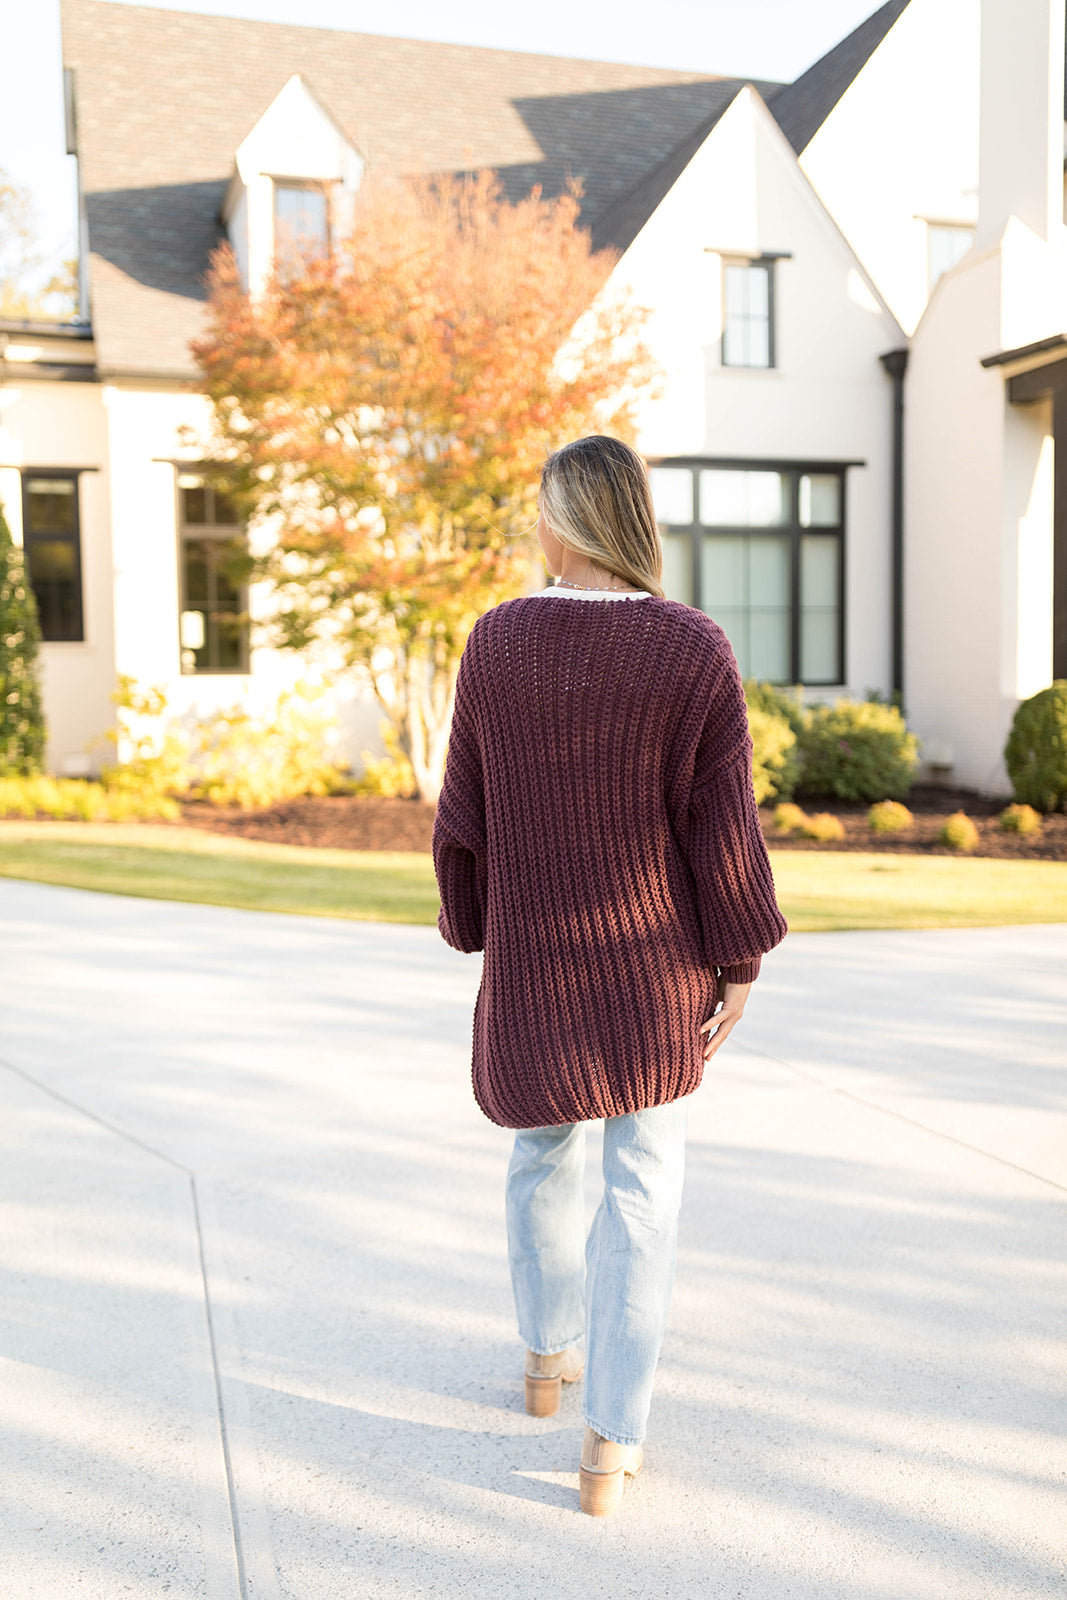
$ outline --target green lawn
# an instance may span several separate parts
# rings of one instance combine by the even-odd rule
[[[431,860],[427,854],[336,851],[260,843],[175,826],[0,822],[0,876],[107,892],[257,910],[434,925],[439,903]],[[962,927],[1067,921],[1067,863],[841,853],[771,851],[781,905],[793,931],[887,928]]]

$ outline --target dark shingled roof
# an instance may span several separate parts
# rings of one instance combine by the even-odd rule
[[[806,147],[907,7],[909,0],[889,0],[794,81],[780,90],[769,103],[772,113],[798,156]]]
[[[193,376],[188,344],[202,326],[208,256],[222,236],[219,214],[238,147],[293,73],[300,73],[374,169],[395,174],[496,168],[513,199],[539,184],[551,196],[577,177],[584,187],[582,217],[598,246],[626,248],[647,221],[746,80],[188,13],[96,0],[61,0],[64,63],[74,71],[80,180],[89,218],[91,311],[100,371]],[[839,99],[908,2],[892,0],[792,85],[755,82],[798,152]]]
[[[93,0],[62,0],[64,62],[74,70],[80,176],[88,211],[92,316],[101,370],[191,374],[187,344],[201,326],[208,254],[222,236],[218,217],[238,146],[293,73],[300,72],[363,155],[379,171],[412,173],[495,167],[513,197],[540,183],[547,194],[558,193],[573,175],[584,184],[583,218],[588,224],[656,165],[723,99],[723,80],[703,75],[201,15]]]

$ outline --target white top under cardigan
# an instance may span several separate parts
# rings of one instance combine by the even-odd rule
[[[550,586],[536,593],[556,595],[578,599],[591,599],[634,600],[651,597],[650,591],[619,591],[612,589],[602,589],[577,591],[558,586]]]

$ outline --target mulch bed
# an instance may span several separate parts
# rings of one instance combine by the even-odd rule
[[[434,806],[423,801],[360,796],[294,799],[262,810],[248,813],[197,802],[183,804],[183,822],[207,830],[277,843],[367,851],[430,851]],[[801,840],[780,833],[774,828],[772,807],[760,813],[765,836],[776,848],[816,851],[863,851],[893,854],[952,855],[957,853],[937,843],[937,833],[948,815],[962,809],[976,825],[981,841],[974,855],[1010,859],[1067,860],[1067,815],[1046,816],[1041,832],[1029,837],[1002,832],[996,818],[1007,801],[986,800],[966,791],[916,787],[906,802],[916,821],[906,834],[884,836],[870,833],[866,819],[867,807],[831,800],[805,800],[802,807],[809,815],[827,810],[842,819],[846,838],[832,843]]]

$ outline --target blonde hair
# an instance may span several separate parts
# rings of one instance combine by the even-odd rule
[[[663,554],[646,465],[636,451],[616,438],[596,435],[575,440],[556,451],[546,462],[542,472],[540,502],[545,521],[563,545],[635,587],[663,598],[662,576]]]

